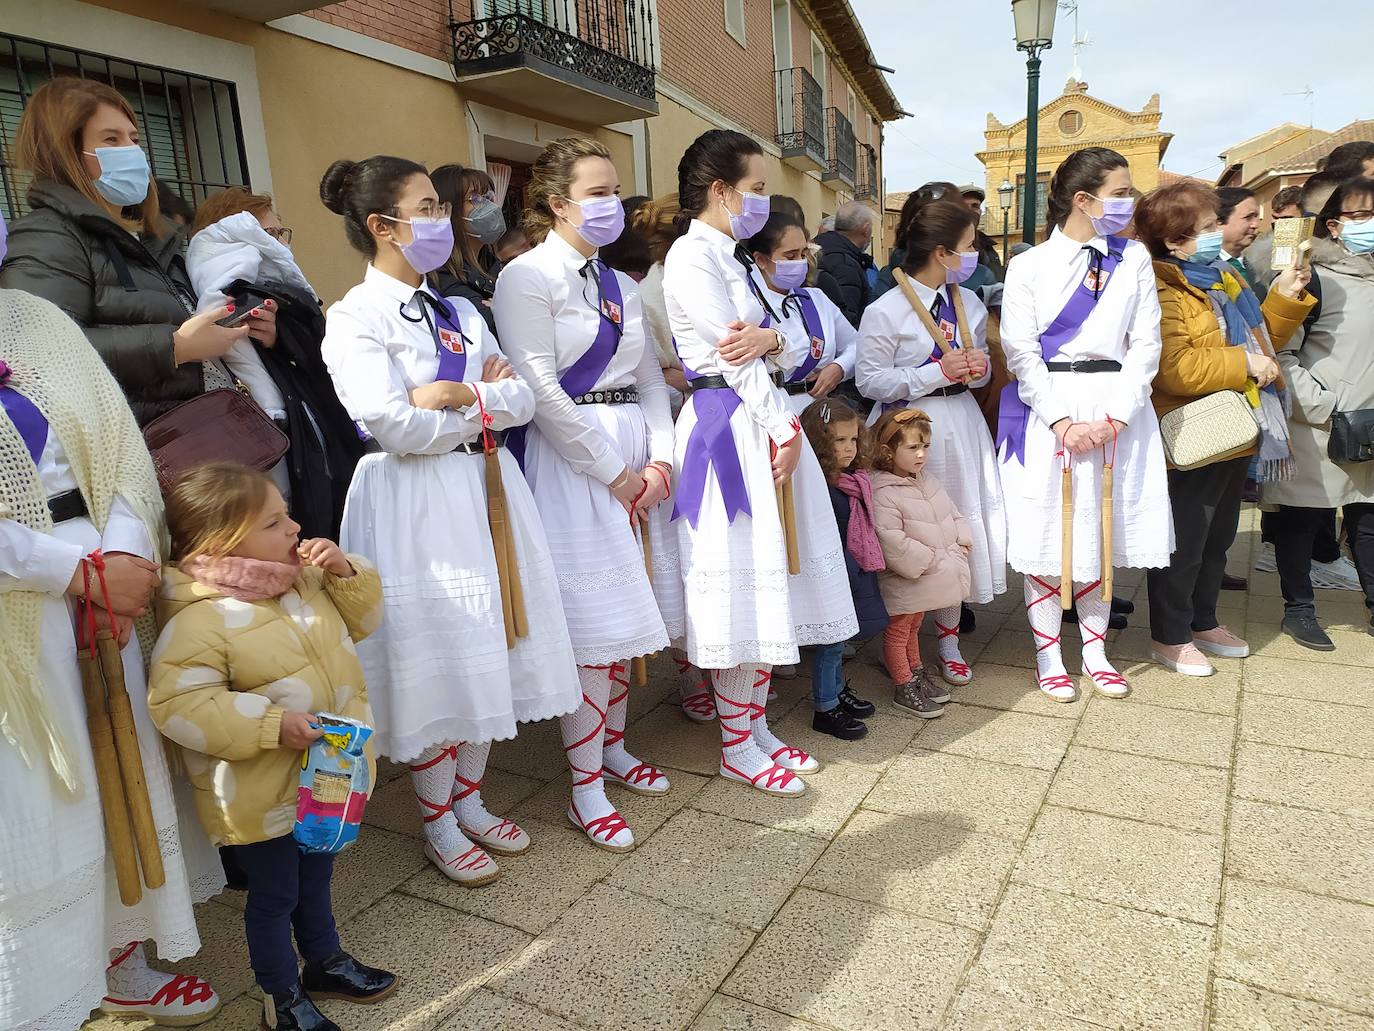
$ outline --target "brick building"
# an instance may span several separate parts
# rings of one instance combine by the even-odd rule
[[[881,211],[882,123],[901,115],[848,0],[729,0],[703,5],[692,0],[348,0],[321,7],[302,0],[44,0],[35,4],[7,3],[0,39],[0,204],[7,214],[22,206],[24,183],[9,163],[8,145],[27,97],[52,74],[83,74],[113,83],[136,109],[156,177],[193,202],[231,183],[273,193],[304,271],[327,302],[336,298],[360,277],[359,258],[346,246],[338,220],[317,199],[323,168],[336,158],[393,152],[434,166],[454,161],[491,170],[505,190],[508,215],[519,209],[530,162],[549,139],[575,133],[596,136],[608,146],[620,172],[623,195],[674,192],[678,158],[690,140],[711,126],[738,128],[759,140],[766,150],[770,190],[797,196],[813,225],[853,196]]]

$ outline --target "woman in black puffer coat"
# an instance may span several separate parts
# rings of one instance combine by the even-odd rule
[[[218,327],[224,308],[193,315],[195,304],[182,256],[182,241],[161,216],[132,108],[116,90],[93,80],[64,77],[49,81],[31,96],[21,119],[16,141],[17,163],[34,176],[27,197],[30,212],[10,224],[9,249],[0,273],[0,287],[24,290],[51,301],[77,322],[120,384],[140,425],[210,389],[233,384],[220,359],[241,336],[275,342],[274,310],[267,304],[245,323],[235,328]]]

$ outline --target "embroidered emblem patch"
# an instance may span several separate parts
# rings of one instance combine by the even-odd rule
[[[1096,293],[1101,291],[1105,286],[1110,275],[1110,271],[1104,270],[1090,269],[1087,274],[1083,284],[1086,289]]]
[[[819,337],[813,336],[810,339],[810,354],[813,359],[820,360],[824,355],[825,345],[824,340]]]
[[[939,322],[939,328],[946,341],[950,343],[954,342],[956,329],[955,325],[947,320],[943,319]]]
[[[601,311],[604,316],[615,325],[620,325],[622,320],[622,311],[620,305],[608,299],[601,300]]]
[[[440,327],[437,331],[440,344],[447,350],[455,354],[464,354],[464,346],[461,334],[449,329]]]

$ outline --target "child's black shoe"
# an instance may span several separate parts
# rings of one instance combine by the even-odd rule
[[[399,985],[399,978],[393,973],[361,964],[346,952],[341,952],[321,963],[305,963],[302,973],[302,986],[315,998],[334,999],[363,1004],[374,1004],[389,996]]]
[[[299,982],[286,992],[276,992],[265,995],[262,1027],[271,1031],[342,1031],[337,1025],[322,1014]]]
[[[876,709],[874,704],[854,694],[846,680],[844,689],[840,693],[837,700],[839,707],[845,710],[852,716],[858,719],[866,719],[875,715]]]
[[[834,708],[828,711],[813,713],[813,731],[827,734],[842,740],[854,741],[865,737],[868,731],[867,725],[855,718],[840,703]]]

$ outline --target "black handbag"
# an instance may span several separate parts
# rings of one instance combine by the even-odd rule
[[[1334,412],[1331,419],[1331,429],[1328,442],[1328,456],[1331,461],[1340,464],[1360,463],[1374,460],[1374,408],[1347,412]]]

